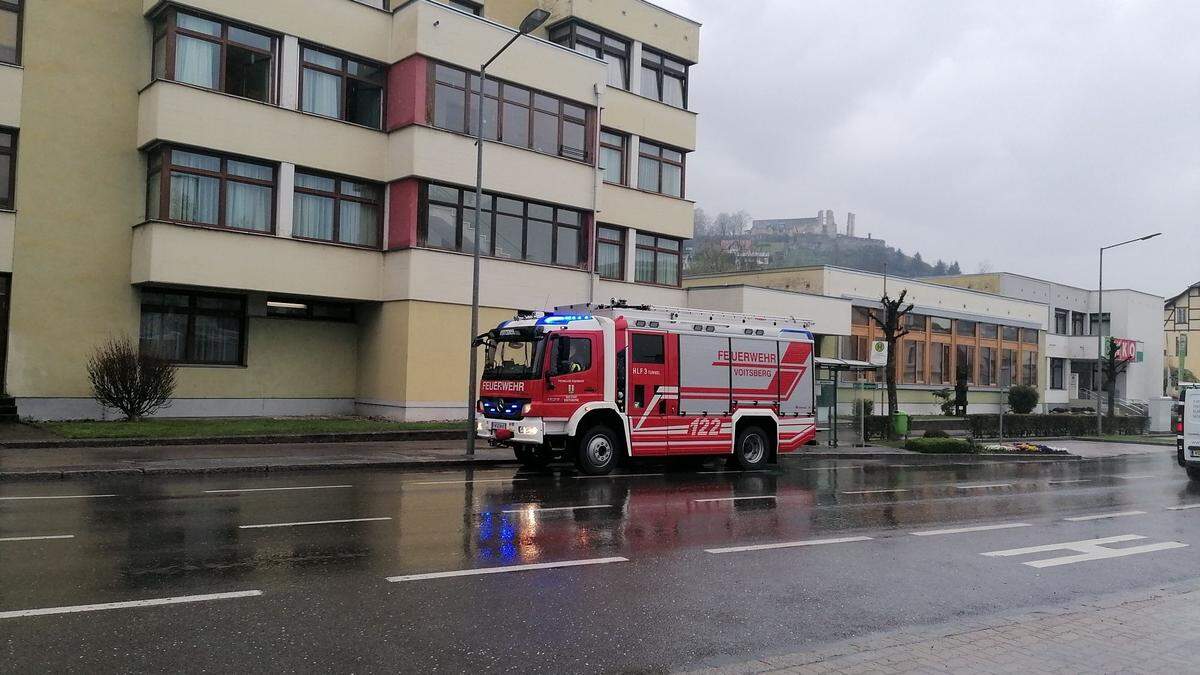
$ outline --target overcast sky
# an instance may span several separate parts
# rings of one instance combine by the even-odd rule
[[[847,210],[857,213],[857,229],[927,259],[959,260],[965,273],[984,266],[1089,287],[1097,285],[1097,247],[1160,230],[1165,236],[1106,253],[1105,285],[1173,295],[1200,277],[1200,1],[951,0],[656,0],[659,4],[702,22],[701,63],[692,70],[690,107],[700,114],[698,150],[688,158],[687,195],[710,213],[744,208],[756,218],[805,217],[830,207],[843,227]]]

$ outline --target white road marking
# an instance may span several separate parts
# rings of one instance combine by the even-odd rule
[[[975,532],[997,530],[1032,526],[1027,523],[1006,523],[1000,524],[973,526],[946,529],[930,530],[911,532],[912,535],[919,536],[932,536]]]
[[[695,499],[691,500],[698,503],[709,502],[739,501],[737,500],[756,500],[769,499],[774,500],[778,497],[774,495],[764,495],[762,496],[747,496],[737,497],[715,498]]]
[[[72,539],[75,535],[45,535],[41,536],[31,536],[9,537],[0,538],[0,542],[16,542],[25,541],[48,540]]]
[[[120,495],[112,494],[86,494],[82,495],[61,495],[39,496],[24,496],[0,497],[0,501],[33,500],[71,499],[104,498],[116,497]]]
[[[393,519],[390,517],[373,517],[371,518],[341,519],[330,520],[310,521],[264,524],[242,525],[238,529],[255,529],[313,525],[381,521],[387,521]]]
[[[163,598],[133,601],[58,607],[0,612],[0,619],[73,613],[177,604],[258,596],[263,595],[260,590],[245,591]]]
[[[1091,479],[1072,479],[1070,480],[1054,480],[1048,481],[1049,485],[1070,484],[1093,482]]]
[[[274,487],[268,488],[223,489],[213,490],[206,490],[203,492],[212,494],[223,493],[231,493],[254,492],[306,490],[333,489],[341,489],[355,487],[351,485],[323,485],[319,486]]]
[[[518,509],[503,510],[500,512],[505,514],[534,512],[539,513],[565,511],[570,511],[586,509],[594,509],[613,508],[617,505],[582,505],[580,506],[552,507],[548,508],[531,506],[526,508]]]
[[[606,558],[562,561],[555,562],[506,566],[408,575],[389,577],[385,580],[391,582],[401,582],[469,576],[569,567],[592,565],[622,562],[628,562],[628,558],[620,557],[610,557]]]
[[[844,491],[841,494],[866,494],[889,493],[898,493],[909,492],[909,489],[878,489],[874,490]]]
[[[643,477],[658,476],[663,476],[667,474],[663,473],[642,473],[640,474],[620,474],[598,475],[577,475],[573,477],[576,479],[588,479],[611,478]]]
[[[707,553],[720,554],[766,550],[819,545],[854,542],[871,540],[871,537],[863,536],[806,540],[788,542],[709,549],[704,549]]]
[[[764,469],[760,470],[725,470],[703,471],[697,471],[696,474],[713,474],[742,473],[751,473],[772,472],[768,469]]]
[[[1200,504],[1190,504],[1186,505],[1181,505],[1165,507],[1168,510],[1187,510],[1191,509],[1200,508]]]
[[[1069,517],[1063,519],[1064,521],[1077,522],[1121,517],[1141,515],[1146,515],[1145,511],[1127,511],[1125,512],[1116,512],[1083,516]]]
[[[509,482],[531,480],[528,478],[524,478],[515,477],[511,478],[482,479],[460,480],[430,481],[409,482],[405,482],[400,485],[404,486],[418,486],[437,485],[460,484],[499,482]]]
[[[996,484],[979,484],[959,485],[955,485],[955,488],[960,490],[979,489],[984,489],[1008,487],[1012,487],[1012,483],[998,483]]]
[[[1187,544],[1173,541],[1115,549],[1104,546],[1106,544],[1145,539],[1143,535],[1120,535],[1111,537],[997,551],[982,553],[982,555],[992,557],[1007,557],[1061,550],[1070,550],[1077,551],[1078,555],[1072,555],[1026,562],[1021,564],[1036,568],[1042,568],[1089,561],[1114,558],[1143,553],[1187,547]]]
[[[848,466],[817,467],[802,468],[799,470],[806,471],[822,471],[829,470],[852,469],[861,469],[864,467],[860,465],[850,465]]]
[[[1134,479],[1139,479],[1156,478],[1156,475],[1114,475],[1110,477],[1133,480]]]

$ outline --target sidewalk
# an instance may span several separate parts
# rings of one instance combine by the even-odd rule
[[[225,443],[209,445],[173,445],[20,449],[0,449],[0,480],[82,478],[99,476],[271,471],[348,468],[400,468],[507,464],[516,461],[511,450],[480,445],[474,458],[466,457],[464,441],[428,440],[424,441],[380,441],[366,442],[261,444],[257,443]]]
[[[750,673],[874,673],[955,672],[988,673],[1110,672],[1177,673],[1196,671],[1195,654],[1200,645],[1200,636],[1186,628],[1200,621],[1200,588],[1194,582],[1168,589],[1108,596],[1088,603],[904,629],[867,635],[792,654],[769,657],[695,672],[719,675]]]

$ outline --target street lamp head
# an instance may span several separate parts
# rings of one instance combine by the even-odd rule
[[[1151,239],[1161,235],[1163,233],[1159,232],[1142,237],[1140,240],[1143,241]]]
[[[519,27],[519,33],[525,35],[530,33],[542,25],[550,17],[550,12],[544,9],[539,8],[532,11],[523,19]]]

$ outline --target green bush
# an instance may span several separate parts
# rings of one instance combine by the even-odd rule
[[[926,437],[924,438],[911,438],[905,442],[905,448],[912,451],[924,453],[941,454],[972,453],[975,447],[967,439],[955,438],[946,438]]]
[[[1034,387],[1026,385],[1018,385],[1013,387],[1009,390],[1008,397],[1008,403],[1013,412],[1019,414],[1027,414],[1031,413],[1039,402],[1039,396],[1038,392]]]
[[[1068,414],[1052,414],[1050,415],[1005,415],[1004,420],[1004,436],[1010,438],[1037,437],[1094,436],[1096,432],[1095,416]],[[1135,435],[1144,433],[1148,420],[1145,416],[1119,416],[1104,419],[1104,430],[1105,434]],[[986,415],[968,415],[967,420],[971,435],[976,438],[987,438],[1000,436],[1000,415],[988,414]]]
[[[929,429],[924,432],[923,438],[950,438],[949,434],[945,431],[941,429]]]

